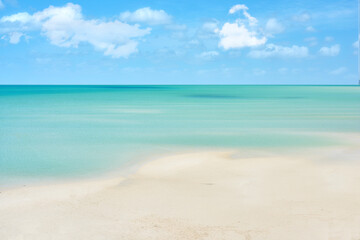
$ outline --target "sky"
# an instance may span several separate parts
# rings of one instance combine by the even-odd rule
[[[358,68],[359,44],[358,0],[303,0],[299,1],[277,0],[270,1],[266,0],[190,0],[175,1],[171,0],[104,0],[100,1],[86,0],[65,1],[61,0],[0,0],[0,84],[300,84],[353,85],[359,82]]]

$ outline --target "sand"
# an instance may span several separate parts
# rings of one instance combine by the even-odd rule
[[[0,192],[0,239],[50,240],[54,239],[99,240],[125,239],[136,240],[203,239],[266,240],[360,240],[360,176],[359,151],[352,149],[333,149],[334,154],[326,154],[325,150],[290,155],[265,153],[251,154],[237,150],[202,151],[176,154],[145,163],[137,172],[127,177],[97,179],[44,186],[24,187]],[[346,161],[336,158],[346,156]]]

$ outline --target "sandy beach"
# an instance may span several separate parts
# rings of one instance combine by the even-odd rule
[[[0,0],[0,240],[360,240],[360,0],[237,1],[165,0],[129,1],[104,0],[100,1]]]
[[[125,177],[91,180],[45,186],[26,187],[3,191],[0,195],[0,239],[88,239],[140,239],[242,239],[247,240],[264,239],[277,240],[281,239],[316,240],[334,239],[341,240],[360,240],[360,166],[357,159],[358,149],[348,149],[337,148],[332,153],[323,154],[327,151],[315,151],[307,157],[300,155],[293,157],[279,154],[243,152],[239,150],[230,150],[187,152],[164,157],[144,164],[132,175]],[[336,156],[336,151],[348,161],[328,160],[327,156]]]

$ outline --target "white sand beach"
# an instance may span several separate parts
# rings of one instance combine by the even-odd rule
[[[0,195],[0,239],[53,240],[68,239],[87,240],[112,239],[149,240],[189,239],[279,240],[283,239],[300,240],[360,240],[360,166],[356,157],[359,153],[358,149],[338,149],[327,155],[322,151],[289,157],[285,155],[267,154],[251,154],[237,150],[205,151],[176,154],[145,163],[137,172],[128,177],[83,181],[45,186],[27,187],[2,191]],[[347,156],[345,161],[326,159],[330,156]]]

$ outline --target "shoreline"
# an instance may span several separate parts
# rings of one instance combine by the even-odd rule
[[[6,190],[0,193],[0,239],[7,239],[133,239],[265,239],[338,239],[351,240],[360,238],[360,199],[359,176],[360,166],[356,160],[350,161],[353,155],[345,156],[347,148],[332,149],[340,153],[343,159],[349,158],[349,161],[323,161],[329,154],[313,151],[311,157],[282,155],[244,152],[238,149],[206,150],[178,153],[144,160],[134,173],[125,176],[71,182]]]
[[[110,171],[104,171],[96,174],[94,173],[77,176],[56,177],[52,178],[44,176],[42,177],[10,177],[14,179],[11,183],[6,183],[0,186],[0,192],[23,188],[24,187],[32,187],[53,185],[91,181],[99,180],[100,181],[112,178],[117,178],[120,176],[125,178],[133,174],[146,163],[168,156],[201,151],[203,152],[216,150],[217,151],[243,151],[248,152],[251,154],[257,154],[261,153],[265,156],[271,154],[280,155],[290,155],[294,153],[298,154],[299,151],[297,147],[293,146],[284,148],[285,147],[261,147],[263,148],[249,146],[240,148],[234,147],[217,147],[201,146],[201,147],[164,145],[166,146],[154,145],[157,150],[143,153],[131,158],[130,160]],[[329,150],[333,152],[334,149],[347,149],[351,148],[360,149],[358,142],[357,144],[358,135],[357,133],[345,132],[324,132],[294,131],[289,131],[290,134],[298,135],[327,137],[331,140],[339,140],[336,144],[325,146],[319,146],[315,147],[305,146],[300,147],[303,151],[318,152],[325,152]]]

